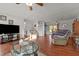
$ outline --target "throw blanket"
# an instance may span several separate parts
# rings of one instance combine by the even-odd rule
[[[68,30],[59,30],[58,32],[54,32],[53,35],[58,35],[63,36],[70,31]]]

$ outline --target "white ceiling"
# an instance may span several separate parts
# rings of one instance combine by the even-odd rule
[[[62,19],[67,20],[72,19],[76,17],[79,17],[79,4],[75,3],[71,4],[73,3],[64,3],[66,4],[62,3],[44,3],[44,6],[42,7],[38,5],[34,4],[33,5],[33,9],[31,12],[28,7],[28,5],[27,7],[25,3],[20,3],[22,4],[17,5],[14,3],[0,3],[0,13],[4,13],[8,15],[15,16],[13,17],[18,17],[24,19],[32,21],[36,21],[41,20],[47,21],[60,20]]]

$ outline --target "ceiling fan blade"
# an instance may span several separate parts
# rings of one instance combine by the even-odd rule
[[[15,4],[19,4],[21,3],[17,3]]]
[[[41,3],[35,3],[41,6],[45,5],[42,3]]]
[[[34,3],[40,6],[43,6],[45,4],[41,3]],[[29,6],[29,9],[32,10],[33,9],[32,6]],[[18,5],[22,3],[16,3]]]
[[[29,6],[30,10],[32,10],[32,6]]]

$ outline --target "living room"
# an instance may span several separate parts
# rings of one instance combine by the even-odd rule
[[[31,55],[38,56],[36,55],[41,56],[79,56],[79,49],[78,51],[79,47],[79,41],[78,43],[79,37],[79,30],[78,32],[79,26],[78,28],[79,22],[79,4],[77,3],[35,3],[30,5],[32,6],[30,6],[25,3],[0,3],[0,31],[1,29],[0,36],[0,55],[3,56],[15,56],[19,55],[19,56],[23,55],[24,56],[29,55],[33,54]],[[36,48],[34,48],[35,50],[33,51],[29,50],[33,53],[28,52],[28,54],[23,54],[24,50],[26,51],[26,49],[24,49],[25,44],[29,44],[27,43],[30,42],[32,46],[29,47],[29,49],[31,49],[33,45]],[[15,45],[17,41],[20,45],[22,45],[23,46],[22,53],[20,50],[19,53],[14,53],[13,48]],[[20,47],[17,49],[21,49]],[[15,31],[10,31],[13,30]],[[24,43],[24,46],[23,45]]]

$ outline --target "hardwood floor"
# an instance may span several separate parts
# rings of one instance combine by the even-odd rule
[[[37,41],[38,44],[40,48],[40,51],[48,56],[79,56],[79,51],[77,51],[74,47],[72,38],[70,38],[67,45],[65,46],[57,46],[49,43],[49,41],[48,37],[40,37]]]
[[[7,42],[9,43],[0,44],[0,55],[4,55],[10,52],[11,51],[12,43],[13,42]]]
[[[36,42],[39,46],[39,51],[40,51],[46,55],[49,56],[79,56],[79,51],[76,51],[76,50],[73,45],[73,41],[72,38],[70,38],[67,45],[65,46],[57,46],[49,43],[49,41],[48,37],[39,37],[36,41]],[[10,43],[1,44],[0,47],[0,55],[4,55],[10,52],[12,47],[12,42],[8,42]]]

